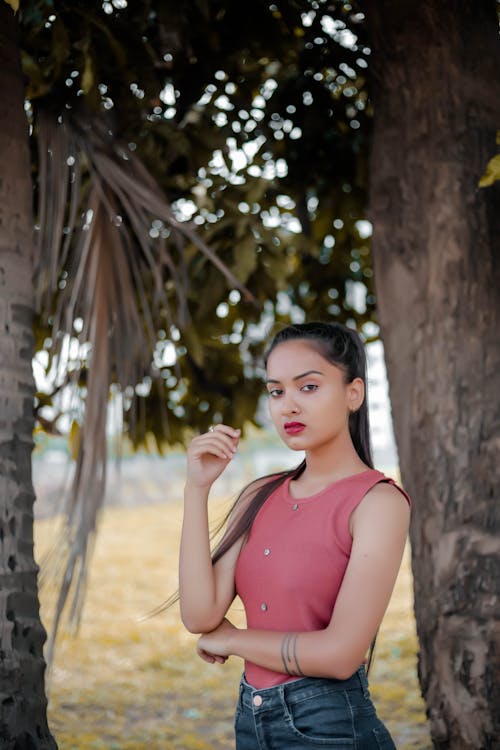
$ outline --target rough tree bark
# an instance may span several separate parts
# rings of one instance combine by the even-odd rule
[[[419,674],[435,747],[464,750],[499,747],[500,723],[498,606],[499,602],[498,543],[500,476],[500,187],[478,189],[478,182],[495,150],[495,132],[500,126],[500,49],[495,0],[408,0],[379,0],[363,3],[372,40],[374,123],[369,211],[374,225],[373,252],[378,310],[385,350],[402,477],[414,500],[411,534],[417,627],[420,644]]]
[[[33,242],[32,193],[27,124],[24,109],[24,96],[17,38],[17,25],[12,9],[2,0],[0,4],[0,199],[0,599],[0,745],[3,750],[53,750],[56,746],[47,726],[44,684],[45,663],[42,650],[46,635],[40,620],[37,590],[37,569],[33,555],[33,510],[34,494],[31,478],[34,385],[31,364],[33,353],[32,317],[34,298],[31,281],[33,273]]]

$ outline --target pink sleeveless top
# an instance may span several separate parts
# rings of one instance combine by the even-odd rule
[[[370,489],[380,481],[388,482],[396,486],[411,505],[410,497],[394,481],[376,469],[368,470],[339,480],[308,498],[294,499],[289,492],[290,477],[271,494],[259,511],[237,561],[235,576],[236,590],[244,604],[248,628],[288,632],[302,632],[324,629],[330,621],[336,599],[350,556],[352,541],[348,526],[350,515]],[[264,668],[247,661],[245,665],[245,678],[248,683],[260,689],[287,682],[296,678]]]

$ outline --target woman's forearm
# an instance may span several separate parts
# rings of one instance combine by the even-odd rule
[[[205,632],[219,623],[213,620],[215,597],[215,584],[210,547],[207,503],[209,488],[186,485],[184,493],[184,511],[180,551],[179,574],[179,583],[181,616],[186,628],[192,632]]]
[[[252,630],[236,630],[234,638],[234,654],[261,666],[276,671],[299,677],[305,676],[347,679],[359,666],[364,656],[358,658],[341,653],[333,641],[331,633],[325,630],[296,633],[289,633]]]
[[[268,669],[298,677],[305,676],[345,679],[352,675],[363,661],[366,649],[360,644],[354,646],[351,641],[348,649],[336,642],[331,631],[327,629],[323,630],[293,633],[235,628],[229,624],[223,625],[212,633],[203,636],[200,640],[200,647],[208,652],[225,656],[235,655]]]
[[[235,563],[235,559],[227,554],[213,566],[211,557],[207,502],[210,488],[228,465],[237,450],[241,431],[220,423],[192,439],[187,451],[187,479],[184,492],[184,511],[179,568],[181,617],[187,629],[194,633],[207,632],[217,627],[222,620],[234,596],[233,566],[227,562]]]

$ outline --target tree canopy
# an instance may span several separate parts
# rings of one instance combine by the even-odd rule
[[[164,273],[164,292],[173,307],[170,321],[162,309],[149,332],[151,362],[144,361],[136,382],[122,382],[118,370],[113,380],[126,387],[126,399],[142,406],[125,410],[138,444],[150,430],[161,444],[183,440],[186,425],[203,428],[216,417],[238,424],[253,418],[261,387],[258,379],[240,383],[253,372],[264,334],[277,320],[330,317],[359,324],[373,320],[375,303],[369,254],[369,225],[364,221],[367,185],[367,158],[371,119],[366,76],[370,51],[364,38],[363,14],[350,3],[256,3],[236,7],[223,2],[163,3],[92,2],[72,4],[40,0],[22,5],[22,56],[34,133],[39,133],[41,112],[54,130],[93,118],[105,122],[115,140],[139,158],[159,184],[181,225],[189,225],[251,294],[242,295],[188,237],[180,241],[161,218],[151,213],[150,235],[166,239],[179,277]],[[76,250],[74,241],[59,266],[56,293],[50,304],[56,310],[57,298],[71,281],[71,266]],[[51,398],[40,393],[38,412],[44,424],[55,426]],[[51,343],[50,320],[45,314],[38,323],[38,348]],[[82,168],[82,192],[88,189],[93,176],[86,158]],[[180,284],[185,288],[185,308],[173,309]],[[39,174],[40,155],[34,150],[34,171]],[[46,356],[39,359],[49,370],[53,359]],[[135,239],[138,257],[144,252]]]

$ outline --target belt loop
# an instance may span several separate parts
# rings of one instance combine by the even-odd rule
[[[370,696],[366,671],[364,664],[362,664],[359,668],[357,672],[361,685],[364,697],[369,698]]]
[[[286,687],[289,683],[281,683],[279,686],[279,690],[278,692],[282,709],[284,709],[286,715],[288,713],[288,709],[287,702],[285,695]]]
[[[244,675],[243,675],[240,681],[239,687],[238,702],[238,706],[242,707],[243,705],[243,693],[245,688],[244,681]]]

